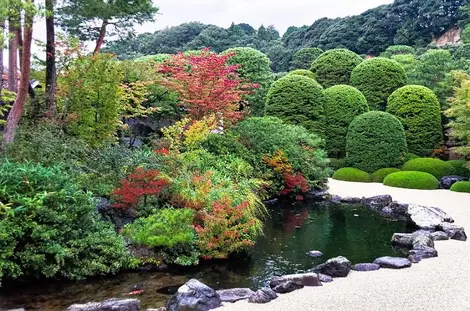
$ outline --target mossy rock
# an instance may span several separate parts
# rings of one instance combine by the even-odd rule
[[[389,175],[393,173],[400,172],[401,170],[397,168],[383,168],[381,169],[380,169],[371,174],[371,181],[374,182],[379,183],[383,183],[384,179]]]
[[[349,167],[345,167],[345,168],[338,169],[334,174],[332,178],[336,180],[355,182],[363,182],[367,183],[371,181],[371,179],[370,174],[364,171],[354,168]]]
[[[413,171],[403,171],[390,174],[384,179],[383,184],[387,186],[401,188],[413,189],[426,190],[433,190],[438,189],[439,185],[439,180],[431,174],[423,172]]]

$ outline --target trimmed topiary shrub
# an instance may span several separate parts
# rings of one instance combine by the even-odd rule
[[[270,89],[267,96],[266,109],[266,115],[271,116],[275,116],[288,123],[296,125],[300,125],[317,134],[323,137],[324,129],[324,105],[325,99],[322,88],[315,80],[299,75],[288,75],[275,82]]]
[[[438,189],[439,185],[439,181],[432,175],[428,173],[423,172],[411,171],[405,171],[401,172],[393,173],[386,177],[383,181],[384,185],[393,187],[402,188],[412,189],[431,190]]]
[[[467,166],[468,162],[464,160],[450,160],[446,162],[448,163],[454,167],[456,175],[466,177],[470,177],[470,170]]]
[[[341,168],[339,169],[334,173],[332,178],[336,180],[348,181],[355,182],[370,182],[371,180],[371,176],[366,172],[355,168],[349,167],[344,167],[346,168]]]
[[[470,193],[470,182],[468,181],[461,181],[454,183],[450,189],[451,191],[456,192]]]
[[[351,74],[350,84],[360,90],[367,99],[371,110],[385,110],[388,98],[393,92],[407,83],[407,76],[402,66],[397,62],[393,60],[377,57],[379,58],[373,58],[363,62],[354,69]]]
[[[237,64],[241,65],[237,71],[241,78],[249,80],[249,82],[259,84],[259,88],[254,90],[253,94],[246,96],[246,99],[250,105],[251,114],[255,116],[263,116],[265,109],[266,95],[271,85],[274,81],[274,75],[270,67],[270,60],[265,54],[255,49],[247,47],[239,47],[230,49],[223,52],[224,54],[231,53],[235,53],[235,55],[228,60],[228,64],[236,65]]]
[[[349,84],[351,73],[356,66],[360,64],[363,60],[358,54],[346,49],[332,49],[321,54],[313,63],[310,69],[315,75],[317,77],[317,81],[325,88],[340,84]]]
[[[326,101],[325,102],[325,123],[328,127],[328,129],[325,133],[326,143],[328,154],[332,157],[341,158],[345,157],[346,151],[346,137],[349,125],[355,117],[369,111],[369,107],[366,99],[362,93],[355,88],[347,85],[337,85],[329,88],[324,92]]]
[[[407,151],[405,136],[402,124],[396,117],[386,112],[372,111],[363,114],[355,118],[349,127],[346,142],[346,164],[368,172],[373,172],[379,169],[389,167],[400,167],[404,162],[404,158]]]
[[[428,156],[439,146],[443,138],[441,120],[440,105],[437,97],[431,90],[424,86],[412,85],[408,85],[398,89],[392,93],[388,99],[387,111],[397,117],[402,123],[404,127],[409,151],[422,156]]]
[[[397,168],[384,168],[380,169],[371,174],[371,180],[372,182],[383,183],[384,179],[389,175],[393,173],[400,172],[401,170]]]
[[[324,51],[319,48],[303,48],[301,49],[295,53],[292,59],[292,68],[297,69],[310,69],[310,68],[312,64],[323,52]]]
[[[420,158],[414,159],[408,161],[403,165],[402,170],[405,171],[414,171],[425,172],[430,174],[434,176],[438,179],[440,179],[445,176],[454,175],[456,172],[452,165],[442,160],[434,158]]]
[[[308,77],[316,81],[316,77],[314,73],[313,74],[310,70],[302,69],[297,69],[288,73],[288,75],[300,75]]]
[[[390,58],[395,55],[415,54],[415,50],[413,47],[405,45],[391,45],[393,46],[389,46],[384,52],[380,54],[381,57],[385,57]]]
[[[413,153],[406,153],[405,158],[405,162],[406,162],[413,159],[419,158],[421,157]]]

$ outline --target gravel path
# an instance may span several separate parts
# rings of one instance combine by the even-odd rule
[[[245,310],[262,311],[319,311],[323,310],[334,311],[415,311],[419,310],[428,311],[470,311],[470,242],[452,241],[436,241],[436,248],[439,253],[439,257],[425,260],[408,269],[398,270],[381,269],[373,272],[358,272],[352,271],[347,278],[337,279],[333,282],[320,287],[309,287],[281,296],[270,303],[263,305],[250,304],[245,301],[224,305],[219,311]],[[345,182],[329,180],[330,193],[342,196],[368,197],[383,194],[390,194],[394,200],[404,203],[412,203],[440,207],[455,219],[456,224],[462,225],[469,235],[470,231],[470,194],[456,193],[444,190],[412,190],[387,187],[380,184],[366,184]]]

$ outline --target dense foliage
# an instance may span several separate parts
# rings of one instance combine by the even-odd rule
[[[372,111],[363,114],[355,118],[352,122],[349,128],[346,140],[346,164],[370,173],[382,168],[393,167],[400,167],[403,163],[407,149],[404,130],[402,125],[399,120],[390,114],[384,112]]]
[[[292,59],[292,68],[295,69],[310,69],[312,65],[312,64],[323,52],[321,49],[317,48],[302,48],[295,53]]]
[[[382,53],[379,55],[382,57],[392,58],[392,56],[399,55],[413,54],[415,53],[415,49],[413,47],[405,45],[393,45],[391,46],[390,46]]]
[[[325,90],[325,124],[327,125],[327,129],[325,133],[326,144],[326,148],[330,157],[343,158],[345,155],[346,141],[346,137],[348,130],[350,124],[355,117],[370,110],[366,99],[362,93],[353,87],[345,85],[336,85]]]
[[[401,170],[397,168],[383,168],[376,171],[371,174],[371,181],[374,182],[379,183],[383,183],[384,179],[389,175],[393,173],[400,172]]]
[[[332,178],[336,180],[348,181],[353,182],[370,182],[371,180],[371,175],[368,173],[364,171],[354,168],[348,167],[344,167],[339,169],[333,174]]]
[[[367,100],[371,110],[385,110],[388,97],[397,89],[403,86],[407,83],[407,76],[402,66],[395,61],[384,58],[373,58],[363,62],[354,69],[351,74],[350,84],[358,89],[363,93]]]
[[[316,134],[323,136],[324,130],[324,105],[325,99],[322,88],[314,79],[299,75],[287,75],[274,83],[268,92],[266,106],[266,115],[277,117],[288,123],[302,126]]]
[[[349,84],[351,73],[355,67],[359,65],[363,60],[360,56],[353,52],[345,49],[332,49],[334,50],[329,50],[321,54],[312,64],[310,69],[316,76],[319,83],[326,88],[340,84]]]
[[[434,176],[438,179],[440,179],[445,176],[455,175],[455,170],[452,165],[446,162],[439,159],[433,158],[419,158],[417,159],[413,159],[408,161],[403,165],[402,170],[405,171],[414,171],[425,172],[430,174]]]
[[[303,69],[297,69],[289,72],[288,75],[300,75],[308,77],[315,80],[316,82],[316,75],[309,70]]]
[[[383,181],[384,185],[393,187],[402,188],[414,189],[427,190],[431,190],[438,189],[439,185],[438,179],[429,173],[413,171],[405,171],[393,173],[387,176]]]
[[[470,170],[467,166],[467,161],[463,160],[450,160],[446,162],[453,166],[455,170],[455,174],[459,176],[470,177]]]
[[[456,192],[469,193],[470,193],[470,182],[466,181],[468,182],[462,181],[458,181],[460,182],[457,182],[451,186],[450,191]]]
[[[429,89],[423,86],[412,85],[408,85],[397,90],[388,98],[387,111],[397,117],[401,122],[405,129],[406,138],[409,152],[422,156],[428,156],[439,146],[443,138],[442,131],[440,107],[439,101],[433,92]]]

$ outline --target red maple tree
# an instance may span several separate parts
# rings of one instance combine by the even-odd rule
[[[163,85],[179,94],[181,103],[193,119],[200,120],[205,116],[211,114],[219,114],[225,121],[233,123],[243,118],[244,113],[239,108],[243,97],[251,92],[260,85],[248,83],[238,76],[237,71],[240,65],[228,65],[227,62],[235,53],[229,53],[224,55],[220,55],[212,52],[206,48],[196,55],[187,55],[180,53],[172,56],[164,63],[157,67],[158,72],[164,74]]]

